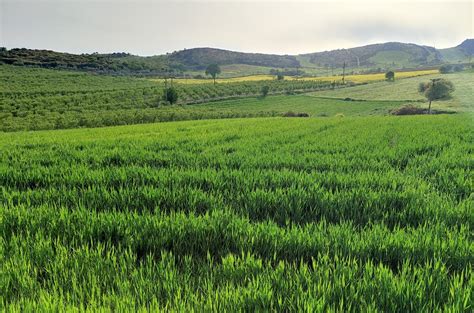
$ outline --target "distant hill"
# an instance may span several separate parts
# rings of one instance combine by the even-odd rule
[[[309,62],[322,67],[334,66],[335,67],[342,67],[345,61],[347,67],[374,66],[394,66],[396,67],[432,65],[440,64],[442,62],[440,53],[435,48],[413,44],[400,43],[396,42],[388,42],[390,43],[376,44],[347,49],[342,49],[301,55],[309,58]]]
[[[12,49],[0,48],[0,63],[10,64],[22,66],[31,66],[88,71],[99,73],[122,75],[152,75],[156,76],[165,75],[177,75],[184,72],[202,72],[210,63],[216,63],[225,67],[232,67],[233,75],[253,74],[252,69],[257,73],[268,72],[272,69],[295,69],[300,68],[304,71],[319,75],[324,69],[333,68],[341,68],[345,62],[347,68],[377,69],[391,69],[414,68],[438,66],[443,63],[469,62],[471,57],[474,53],[474,39],[468,39],[455,47],[443,49],[413,44],[394,42],[368,45],[354,48],[328,51],[297,55],[281,55],[254,53],[246,53],[210,48],[194,48],[156,56],[146,57],[137,56],[122,52],[107,54],[79,54],[62,53],[48,50]]]
[[[458,62],[469,62],[471,57],[474,55],[474,39],[467,39],[455,47],[444,49],[440,49],[439,51],[442,56],[442,60],[445,62],[455,63]]]
[[[464,41],[459,45],[457,47],[465,53],[469,55],[473,55],[474,53],[474,39],[467,39]]]
[[[170,71],[172,63],[164,56],[144,57],[134,56],[127,53],[122,53],[100,54],[96,53],[90,54],[76,54],[64,53],[47,50],[36,50],[20,48],[7,50],[4,48],[0,48],[0,63],[24,66],[30,66],[74,70],[90,71],[99,73],[128,75],[131,74],[137,75],[142,74],[159,74]],[[178,64],[175,68],[179,68]]]
[[[242,64],[260,66],[283,68],[298,67],[301,65],[295,56],[283,55],[262,54],[258,53],[246,53],[210,48],[195,48],[172,53],[169,55],[169,59],[178,63],[182,64],[188,68],[195,69],[205,69],[209,64],[214,63],[221,65],[236,64]]]

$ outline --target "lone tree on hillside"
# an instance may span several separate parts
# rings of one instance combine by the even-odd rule
[[[210,64],[206,69],[205,74],[207,75],[211,75],[214,81],[214,84],[216,84],[216,76],[221,73],[221,69],[220,69],[219,65],[215,64]]]
[[[451,81],[444,79],[438,78],[436,79],[431,79],[431,81],[426,83],[420,83],[418,89],[421,94],[422,92],[429,102],[428,114],[431,114],[431,107],[432,101],[448,98],[455,88]]]
[[[395,73],[393,71],[389,71],[385,73],[385,77],[387,81],[394,81],[395,79]]]

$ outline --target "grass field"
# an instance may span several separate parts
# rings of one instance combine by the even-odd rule
[[[473,230],[474,223],[472,159],[474,136],[471,119],[465,114],[450,115],[405,117],[367,117],[315,119],[279,118],[194,121],[94,129],[7,133],[0,133],[0,309],[10,311],[104,310],[201,311],[384,311],[389,312],[432,311],[472,312],[474,280],[472,265],[474,258]]]
[[[353,99],[362,100],[383,100],[412,102],[425,100],[424,96],[417,91],[420,82],[427,82],[431,79],[436,78],[444,78],[452,81],[456,89],[451,99],[434,102],[434,108],[445,109],[459,111],[472,111],[474,107],[473,103],[474,85],[474,73],[471,71],[441,75],[440,74],[416,77],[407,79],[397,80],[394,82],[377,82],[366,85],[355,86],[348,88],[316,92],[311,94],[315,96],[335,98],[343,99],[348,97]]]

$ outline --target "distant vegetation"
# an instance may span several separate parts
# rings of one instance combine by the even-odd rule
[[[439,73],[445,74],[455,72],[460,72],[464,70],[464,66],[460,64],[456,65],[448,64],[444,64],[446,65],[442,65],[439,70],[441,72]]]
[[[214,118],[236,116],[235,113],[221,112],[176,112],[172,109],[155,111],[157,107],[176,103],[183,104],[193,104],[228,99],[261,96],[263,87],[268,87],[265,94],[292,94],[331,88],[331,83],[327,81],[313,80],[273,80],[269,81],[239,82],[223,84],[196,84],[190,85],[173,83],[173,87],[164,84],[162,80],[158,82],[128,77],[112,77],[73,72],[28,68],[0,65],[0,131],[85,127],[91,127],[188,119]],[[237,114],[246,115],[245,111]],[[265,116],[272,113],[261,113]]]
[[[97,54],[73,54],[56,52],[47,50],[13,49],[8,50],[4,49],[0,54],[0,63],[22,66],[32,66],[53,69],[60,69],[88,71],[105,74],[126,75],[167,75],[174,72],[178,72],[182,67],[178,64],[170,62],[165,56],[143,57],[134,56],[127,53]]]
[[[168,55],[169,60],[184,65],[186,68],[191,69],[203,70],[210,64],[215,63],[219,65],[234,64],[242,64],[262,66],[284,68],[299,67],[300,65],[295,56],[287,56],[253,53],[247,53],[235,52],[226,50],[209,48],[195,48],[193,49],[188,49],[172,53]]]
[[[474,40],[470,39],[456,47],[438,50],[434,48],[412,44],[396,43],[388,43],[371,45],[348,49],[344,49],[293,56],[235,52],[220,49],[206,48],[197,48],[184,50],[157,56],[145,57],[136,56],[121,52],[117,53],[103,54],[94,53],[80,55],[43,50],[17,49],[0,48],[0,63],[22,66],[32,66],[56,69],[63,69],[87,71],[104,74],[146,76],[192,76],[203,75],[206,68],[209,64],[216,64],[222,67],[228,66],[232,67],[232,76],[267,73],[274,75],[294,76],[332,74],[346,62],[348,75],[352,72],[381,72],[388,69],[417,68],[437,67],[444,63],[469,63],[474,52],[472,47]]]
[[[246,105],[238,106],[240,99],[264,97],[271,95],[288,95],[333,89],[337,93],[344,93],[345,88],[349,92],[339,98],[366,99],[367,95],[359,98],[352,95],[358,87],[342,88],[341,76],[297,79],[292,77],[282,80],[278,80],[271,76],[264,80],[249,80],[243,79],[239,81],[213,84],[206,80],[201,84],[185,84],[184,80],[168,79],[168,85],[162,80],[152,80],[127,77],[113,77],[66,71],[60,71],[0,65],[0,131],[30,130],[64,128],[105,126],[179,120],[257,116],[273,116],[289,111],[289,107],[273,105],[266,101],[264,108],[257,102],[250,102],[255,108]],[[318,100],[317,106],[310,101],[301,107],[302,111],[317,115],[352,111],[351,104],[342,104],[336,100],[334,108],[327,107],[331,101]],[[381,109],[374,114],[386,114],[390,107],[399,106],[400,103],[375,103],[358,103],[360,110],[348,114],[367,114],[378,106]],[[369,75],[347,75],[345,87],[360,83],[385,80],[384,74],[373,74]],[[226,107],[221,107],[217,104],[212,106],[191,106],[191,104],[237,99]],[[436,71],[398,72],[399,82],[401,78],[434,73]],[[288,96],[284,101],[285,105],[296,105],[301,101]],[[408,89],[398,90],[398,83],[389,91],[404,96]],[[193,108],[176,108],[173,104],[186,105]],[[457,84],[464,90],[465,83],[458,80]],[[369,87],[371,95],[377,92]],[[417,81],[412,86],[416,92]],[[452,74],[456,80],[457,74]]]
[[[322,66],[329,67],[327,66],[341,67],[345,61],[348,67],[372,66],[381,65],[394,65],[399,67],[404,66],[408,67],[413,66],[426,65],[424,66],[440,64],[442,61],[441,56],[437,50],[431,47],[421,46],[413,44],[407,44],[394,42],[392,43],[377,44],[348,49],[341,49],[332,51],[313,53],[304,55],[310,58],[310,62]],[[377,61],[377,56],[387,52],[397,52],[392,54],[388,60],[383,60]],[[404,65],[399,62],[403,60]]]

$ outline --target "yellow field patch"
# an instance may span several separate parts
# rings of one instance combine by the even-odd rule
[[[345,76],[345,80],[355,82],[360,83],[385,80],[385,73],[377,73],[375,74],[370,74],[348,75]],[[395,72],[395,79],[400,78],[406,78],[419,76],[424,75],[436,74],[440,72],[437,70],[422,70],[418,71]],[[298,78],[301,80],[311,80],[332,81],[338,81],[342,80],[342,76],[337,76],[313,77]]]
[[[230,78],[220,78],[216,79],[216,83],[224,83],[245,82],[269,80],[274,80],[276,76],[270,75],[253,75],[249,76],[246,76]],[[366,74],[346,75],[345,80],[357,83],[361,83],[385,80],[385,73],[378,73],[374,74]],[[417,76],[435,74],[439,73],[438,70],[421,70],[417,71],[395,72],[395,79],[400,78],[416,77]],[[305,77],[297,77],[285,76],[285,80],[303,80],[326,81],[339,81],[343,79],[341,75],[336,76]],[[213,79],[187,79],[179,78],[172,81],[182,84],[206,84],[213,83]],[[151,79],[152,81],[163,82],[163,79]]]

